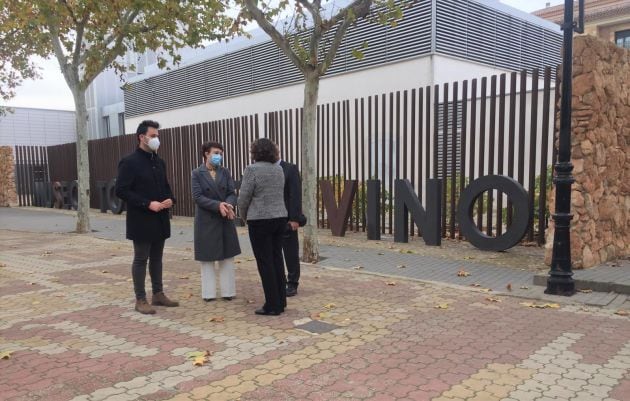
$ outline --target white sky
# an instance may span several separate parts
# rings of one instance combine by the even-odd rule
[[[74,110],[74,104],[71,93],[68,88],[64,79],[60,72],[56,59],[42,60],[41,59],[36,62],[41,67],[42,79],[36,81],[28,80],[18,89],[16,97],[7,103],[6,106],[21,107],[27,107],[51,109]],[[545,7],[547,3],[554,5],[565,3],[563,0],[499,0],[503,3],[527,12],[531,12],[538,9]]]

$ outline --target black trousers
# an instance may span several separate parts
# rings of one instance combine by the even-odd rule
[[[288,227],[283,236],[282,247],[287,270],[287,283],[288,287],[297,288],[299,284],[300,272],[299,245],[298,232],[294,231]]]
[[[286,280],[282,252],[282,238],[284,234],[287,221],[286,217],[275,219],[253,220],[248,221],[249,236],[264,290],[265,300],[263,307],[266,311],[271,311],[282,312],[286,306]]]
[[[132,265],[132,275],[136,299],[146,299],[145,284],[147,261],[149,261],[149,271],[151,279],[153,294],[158,293],[163,291],[162,274],[162,262],[165,240],[159,240],[161,241],[147,242],[133,241],[134,249],[134,257]]]

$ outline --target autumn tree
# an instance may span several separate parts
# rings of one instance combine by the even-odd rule
[[[23,79],[36,77],[37,71],[31,60],[31,56],[52,57],[57,59],[62,73],[73,95],[76,111],[78,193],[77,232],[84,233],[90,231],[89,214],[89,198],[90,194],[87,126],[88,118],[85,95],[88,86],[105,69],[112,68],[122,75],[135,66],[123,64],[122,57],[128,50],[140,53],[150,50],[157,51],[159,67],[165,67],[168,61],[178,62],[177,49],[188,46],[198,46],[205,41],[221,38],[230,26],[230,20],[223,15],[225,9],[221,0],[107,0],[0,0],[0,96],[6,100],[12,96],[15,88]]]
[[[333,1],[323,4],[322,0],[267,0],[235,0],[233,7],[240,10],[234,24],[234,29],[241,29],[244,24],[253,21],[266,33],[289,60],[304,76],[303,114],[301,136],[302,144],[301,155],[302,159],[303,209],[308,221],[304,229],[303,254],[303,261],[314,263],[319,260],[319,248],[317,230],[316,116],[320,78],[325,75],[335,58],[349,28],[362,19],[369,18],[375,23],[396,25],[396,21],[402,17],[404,8],[413,3],[414,0],[356,0],[339,3]],[[364,57],[363,49],[370,44],[364,43],[360,48],[352,49],[352,54],[359,59]]]

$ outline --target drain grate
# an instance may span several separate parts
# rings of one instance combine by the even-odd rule
[[[339,328],[339,326],[320,321],[314,320],[307,323],[296,326],[294,328],[307,331],[316,334],[321,334],[326,333]]]

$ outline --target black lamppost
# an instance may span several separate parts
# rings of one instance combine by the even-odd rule
[[[571,118],[572,86],[573,40],[573,32],[583,33],[584,7],[584,0],[579,0],[579,21],[577,26],[573,19],[574,0],[564,0],[564,22],[562,26],[564,33],[564,43],[561,96],[559,143],[557,160],[555,164],[555,211],[553,218],[555,226],[551,268],[547,282],[545,293],[549,294],[569,296],[575,294],[575,284],[573,278],[570,243],[571,201],[571,187],[574,180],[572,174],[573,166],[571,162]]]

